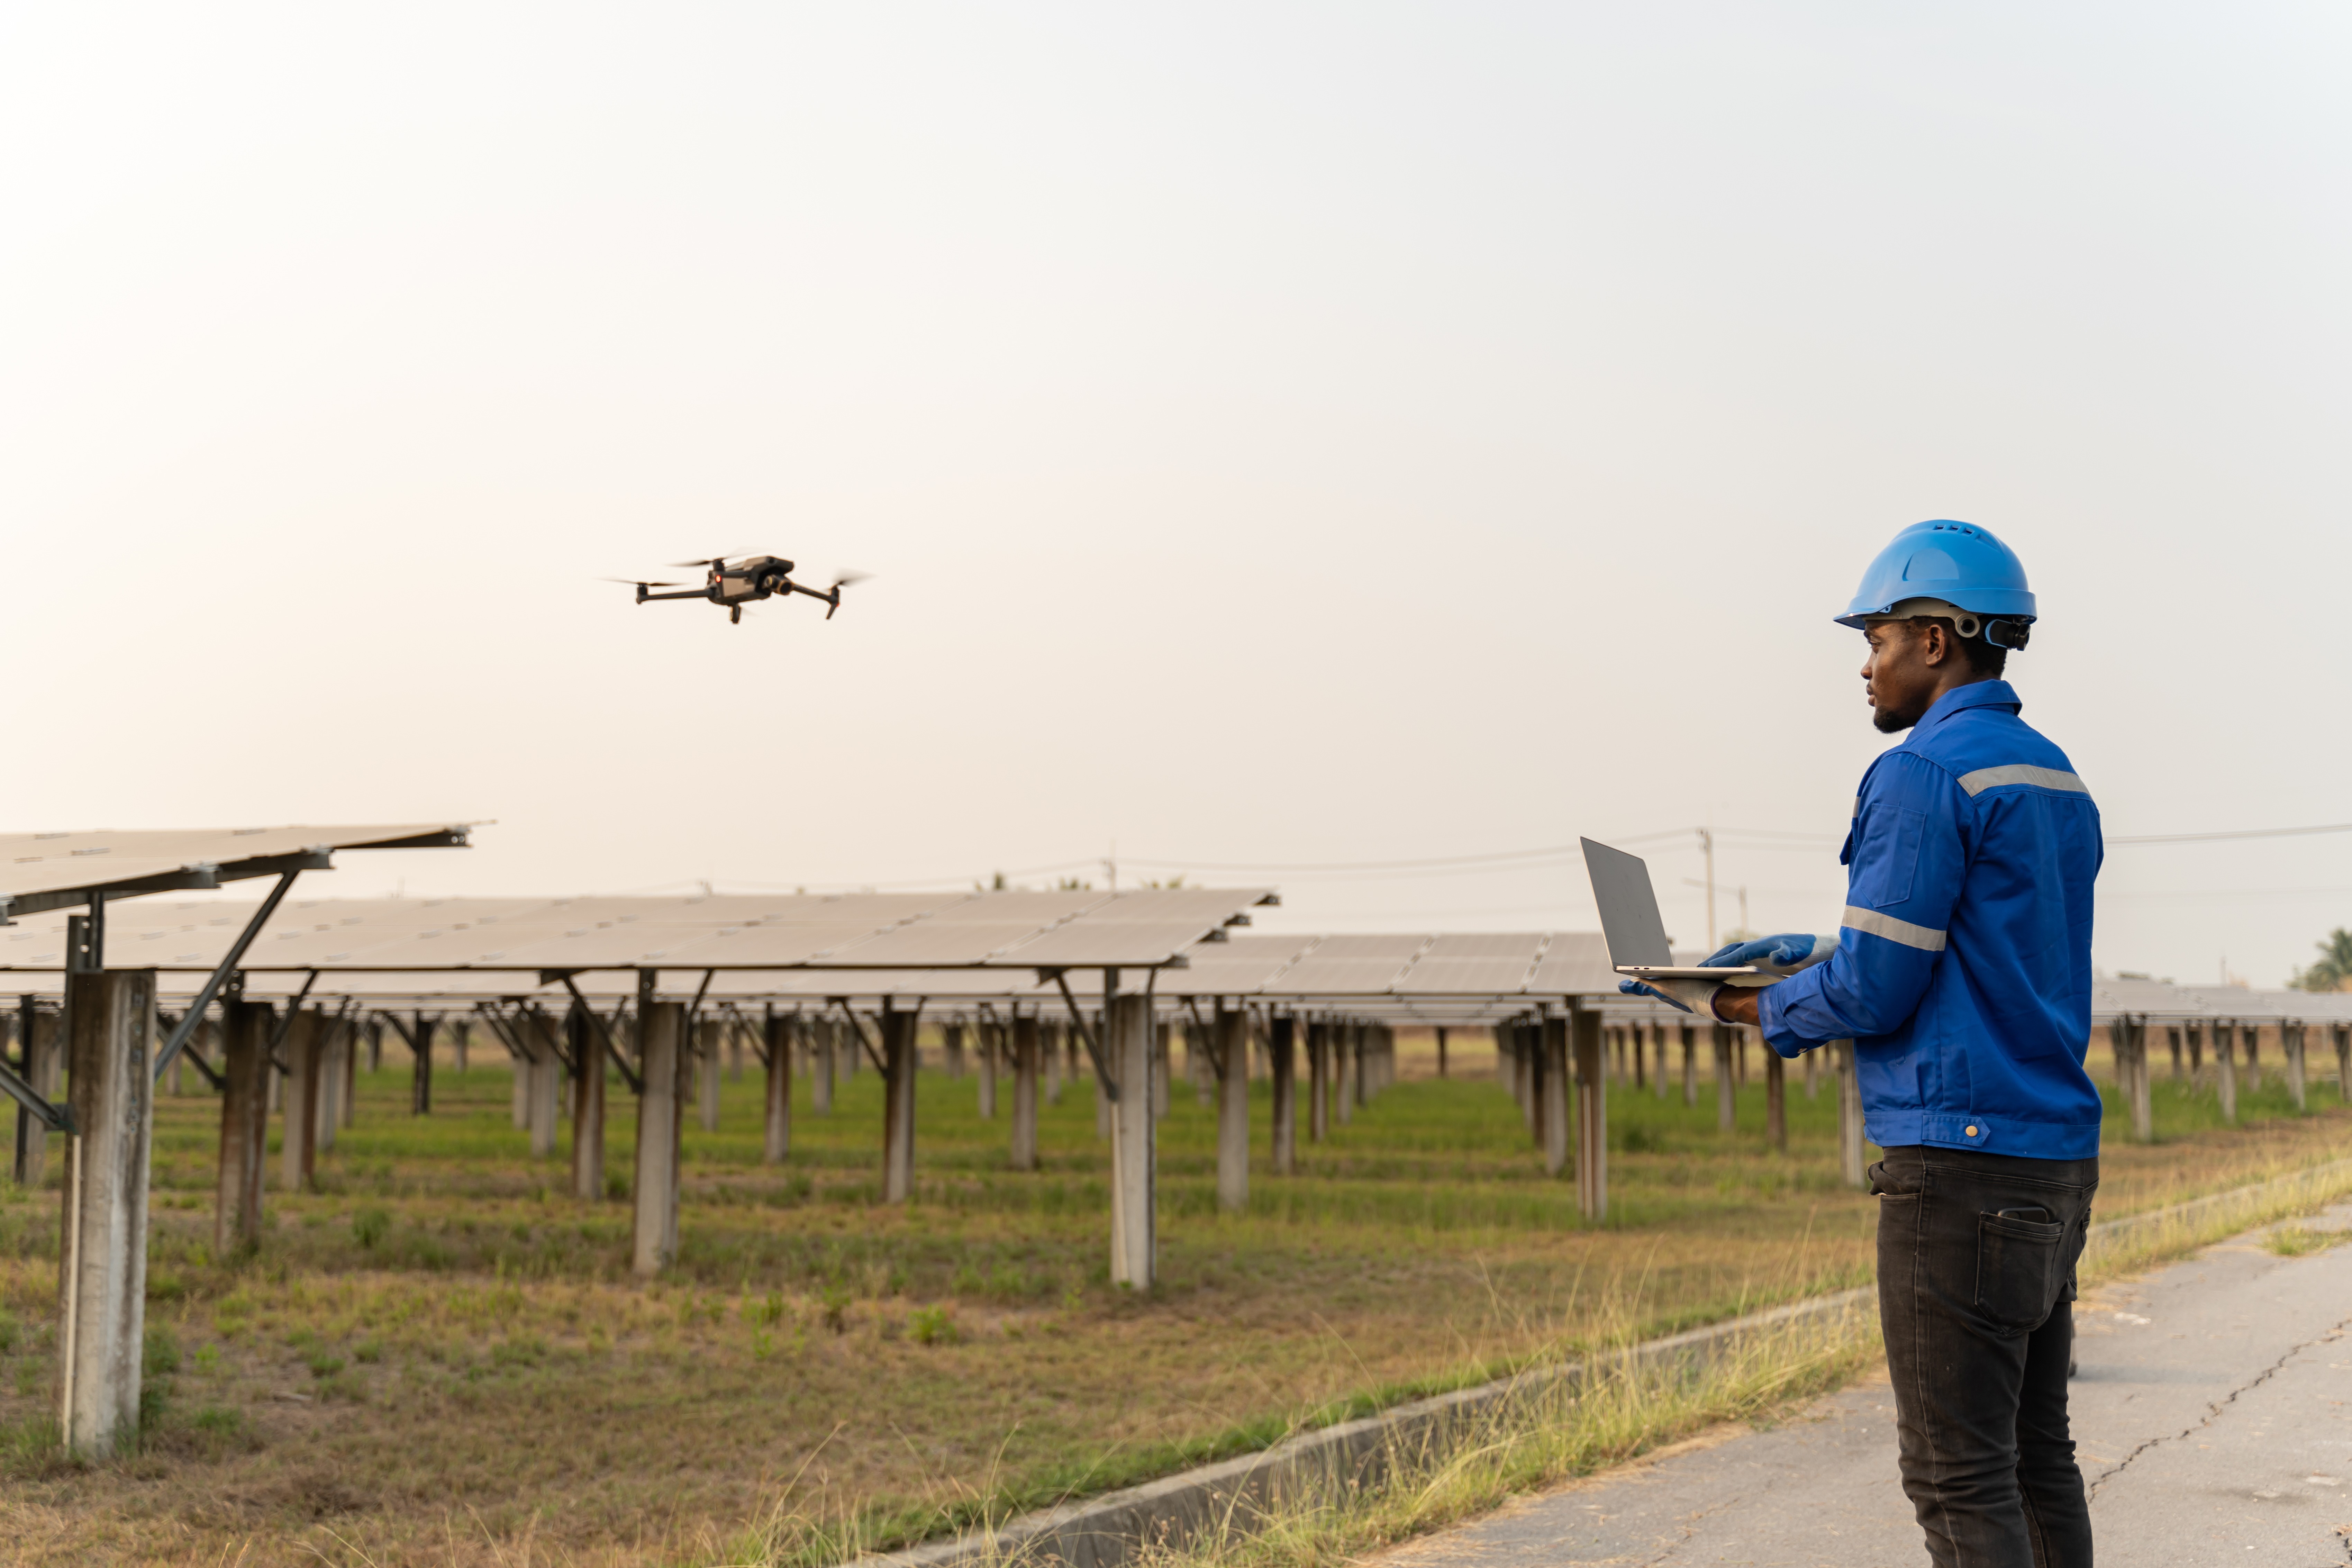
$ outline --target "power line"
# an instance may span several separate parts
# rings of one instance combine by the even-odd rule
[[[2352,832],[2352,823],[2287,827],[2165,835],[2107,837],[2105,843],[2112,847],[2295,837]]]

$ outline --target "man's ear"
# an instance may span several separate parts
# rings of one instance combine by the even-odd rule
[[[1922,662],[1931,668],[1940,666],[1955,652],[1947,623],[1938,619],[1927,619],[1916,626],[1916,632],[1923,643]]]

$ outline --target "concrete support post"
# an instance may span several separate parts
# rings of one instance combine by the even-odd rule
[[[762,1024],[765,1072],[763,1163],[782,1164],[790,1153],[793,1066],[793,1042],[796,1022],[794,1016],[775,1014],[772,1008],[763,1016]]]
[[[2336,1025],[2331,1030],[2338,1068],[2337,1088],[2340,1100],[2352,1100],[2352,1026]]]
[[[1011,1131],[1008,1163],[1013,1170],[1029,1172],[1038,1169],[1038,1135],[1041,1057],[1041,1023],[1034,1016],[1015,1016],[1009,1026],[1009,1054],[1013,1080]]]
[[[722,1023],[727,1059],[727,1081],[740,1083],[744,1079],[745,1069],[744,1026],[740,1019],[730,1016]]]
[[[320,1106],[322,1016],[317,1009],[305,1007],[296,1012],[290,1019],[281,1047],[287,1074],[282,1100],[280,1188],[289,1193],[310,1191],[314,1184],[316,1140]]]
[[[1309,1020],[1305,1023],[1308,1068],[1308,1138],[1311,1144],[1327,1142],[1329,1133],[1328,1092],[1331,1025]]]
[[[1735,1132],[1737,1123],[1737,1108],[1732,1026],[1718,1023],[1711,1028],[1716,1078],[1718,1131],[1727,1134]]]
[[[811,1107],[814,1114],[829,1116],[833,1110],[838,1030],[836,1022],[827,1017],[813,1021],[811,1041]]]
[[[886,1070],[883,1177],[883,1202],[893,1204],[907,1203],[912,1192],[916,1123],[915,1110],[918,1060],[916,1034],[919,1014],[889,1009],[887,1003],[880,1017],[883,1058]]]
[[[1097,1139],[1108,1142],[1114,1137],[1114,1106],[1105,1078],[1098,1072],[1092,1075],[1094,1084],[1095,1131]],[[1097,1014],[1093,1024],[1098,1042],[1107,1040],[1108,1020],[1102,1014]]]
[[[1648,1084],[1646,1041],[1643,1027],[1638,1024],[1628,1026],[1626,1032],[1630,1037],[1630,1047],[1633,1086],[1636,1092],[1645,1089]]]
[[[512,1079],[510,1085],[510,1121],[514,1130],[527,1131],[530,1125],[533,1062],[531,1029],[526,1020],[514,1025],[515,1037]]]
[[[366,1020],[363,1028],[368,1058],[368,1071],[373,1074],[382,1070],[383,1045],[385,1025],[381,1016]]]
[[[607,1075],[604,1037],[583,1006],[575,1003],[564,1020],[572,1075],[572,1171],[573,1195],[582,1201],[597,1202],[604,1197],[604,1180]]]
[[[633,1268],[639,1277],[654,1276],[675,1261],[678,1245],[680,1152],[687,1085],[686,1005],[653,1000],[652,971],[641,972],[638,1012],[642,1091],[639,1101],[635,1163]]]
[[[2263,1077],[2259,1055],[2261,1026],[2257,1024],[2242,1025],[2242,1043],[2244,1047],[2246,1087],[2258,1091],[2262,1086]]]
[[[1864,1121],[1859,1089],[1854,1044],[1851,1039],[1833,1041],[1826,1048],[1834,1052],[1838,1096],[1840,1172],[1843,1184],[1859,1189],[1866,1185]]]
[[[2184,1021],[2181,1030],[2189,1061],[2189,1079],[2192,1089],[2201,1088],[2204,1072],[2202,1044],[2204,1032],[2195,1022]]]
[[[965,1051],[965,1026],[960,1021],[950,1021],[942,1025],[943,1056],[946,1074],[951,1079],[959,1079],[963,1076]]]
[[[1778,1051],[1772,1048],[1768,1040],[1764,1048],[1766,1084],[1768,1143],[1775,1152],[1786,1153],[1788,1145],[1786,1106],[1786,1062]]]
[[[449,1029],[452,1042],[455,1070],[461,1076],[468,1073],[471,1023],[466,1019],[450,1023]]]
[[[233,999],[225,1003],[220,1068],[225,1082],[222,1099],[215,1252],[225,1258],[260,1241],[269,1074],[268,1043],[275,1027],[275,1011],[268,1004]]]
[[[1057,1106],[1061,1103],[1066,1081],[1071,1074],[1066,1071],[1063,1047],[1064,1026],[1040,1020],[1038,1044],[1041,1068],[1045,1082],[1045,1096],[1046,1104]]]
[[[2167,1034],[2171,1061],[2171,1079],[2175,1084],[2185,1082],[2182,1029],[2179,1026],[2168,1026]]]
[[[1607,1154],[1607,1082],[1603,1059],[1600,1014],[1591,1008],[1577,1007],[1572,1016],[1576,1175],[1580,1211],[1586,1219],[1596,1222],[1606,1219],[1608,1208]]]
[[[1540,1022],[1538,1072],[1541,1140],[1545,1170],[1549,1175],[1559,1175],[1568,1167],[1571,1139],[1571,1110],[1570,1102],[1570,1019],[1564,1016],[1548,1016]]]
[[[52,1105],[58,1099],[62,1041],[60,1037],[62,1020],[58,1014],[36,1011],[28,1007],[19,1009],[26,1077],[32,1088]],[[38,1188],[45,1180],[49,1136],[48,1127],[20,1106],[17,1110],[15,1179],[21,1187]]]
[[[1448,1061],[1449,1030],[1447,1026],[1440,1025],[1434,1029],[1437,1063],[1437,1077],[1442,1079],[1448,1078]]]
[[[1111,1202],[1113,1205],[1111,1280],[1139,1291],[1150,1289],[1156,1277],[1156,1166],[1155,1048],[1159,1034],[1149,996],[1138,994],[1116,996],[1106,1010],[1105,1052],[1120,1096],[1113,1107]]]
[[[2216,1084],[2221,1118],[2225,1125],[2235,1125],[2237,1119],[2237,1077],[2234,1047],[2236,1032],[2235,1025],[2221,1023],[2213,1026]]]
[[[436,1020],[420,1012],[415,1016],[415,1066],[412,1088],[412,1112],[419,1116],[431,1114],[433,1046]]]
[[[1277,1015],[1269,1020],[1267,1040],[1271,1121],[1271,1169],[1276,1175],[1295,1174],[1297,1144],[1296,1049],[1300,1026],[1296,1015]]]
[[[708,1019],[698,1024],[695,1058],[699,1120],[702,1130],[708,1132],[719,1131],[720,1117],[721,1064],[720,1059],[724,1025],[722,1020]]]
[[[1341,1026],[1339,1038],[1340,1047],[1339,1068],[1343,1076],[1339,1088],[1336,1114],[1339,1125],[1351,1124],[1353,1110],[1365,1103],[1364,1070],[1366,1027],[1360,1024],[1351,1023]]]
[[[1171,1106],[1171,1026],[1169,1021],[1155,1019],[1152,1025],[1152,1106],[1155,1118],[1164,1119]]]
[[[69,1103],[79,1135],[68,1141],[62,1213],[59,1347],[61,1436],[68,1450],[104,1454],[136,1439],[140,1414],[151,1128],[151,1063],[155,1047],[155,975],[152,969],[72,973],[66,976]]]
[[[2129,1020],[2128,1030],[2131,1046],[2131,1069],[2130,1100],[2135,1141],[2145,1143],[2154,1142],[2152,1106],[2152,1078],[2147,1053],[2147,1026],[2145,1016]]]
[[[409,1080],[409,1113],[416,1117],[429,1117],[433,1112],[433,1018],[425,1018],[423,1013],[416,1013],[416,1047],[413,1050],[416,1058],[416,1077]]]
[[[988,1019],[974,1026],[977,1037],[977,1106],[980,1119],[992,1121],[997,1115],[998,1069],[1005,1031],[1003,1023]]]
[[[2293,1103],[2298,1112],[2307,1110],[2305,1026],[2299,1022],[2281,1024],[2281,1032],[2286,1079]]]
[[[1801,1058],[1803,1072],[1803,1085],[1806,1098],[1810,1101],[1817,1099],[1819,1088],[1819,1060],[1821,1053],[1817,1050],[1806,1050]]]
[[[558,1087],[563,1070],[553,1020],[535,1007],[521,1016],[520,1032],[531,1055],[527,1072],[527,1115],[531,1157],[547,1160],[556,1154],[559,1140]]]
[[[1188,1022],[1183,1026],[1186,1074],[1192,1085],[1196,1104],[1206,1110],[1217,1103],[1216,1087],[1219,1074],[1216,1065],[1215,1026]]]
[[[1247,1208],[1249,1167],[1249,1040],[1247,1015],[1238,1008],[1218,1005],[1213,1024],[1218,1143],[1217,1195],[1220,1209],[1228,1213],[1243,1213]]]
[[[348,1076],[346,1071],[348,1028],[345,1019],[320,1014],[318,1063],[319,1091],[311,1134],[314,1147],[320,1152],[332,1152],[341,1121]]]
[[[1696,1025],[1685,1023],[1679,1026],[1681,1052],[1681,1081],[1683,1100],[1685,1108],[1695,1109],[1698,1102],[1698,1093],[1696,1063]]]

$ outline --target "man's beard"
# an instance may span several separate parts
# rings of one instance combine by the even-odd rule
[[[1874,726],[1879,732],[1891,734],[1899,732],[1914,726],[1916,721],[1916,718],[1905,716],[1894,710],[1879,708],[1874,708]]]

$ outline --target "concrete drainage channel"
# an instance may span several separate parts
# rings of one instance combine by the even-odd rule
[[[1403,1405],[1375,1415],[1297,1435],[1265,1449],[1127,1489],[1045,1510],[941,1542],[858,1559],[852,1568],[971,1568],[1010,1562],[1082,1568],[1118,1568],[1150,1548],[1174,1549],[1207,1531],[1240,1529],[1287,1501],[1360,1491],[1381,1483],[1394,1456],[1425,1452],[1449,1430],[1471,1426],[1533,1393],[1582,1384],[1585,1363],[1570,1363]],[[1864,1286],[1640,1344],[1629,1352],[1639,1370],[1705,1370],[1761,1338],[1813,1332],[1830,1335],[1875,1310],[1875,1288]],[[2168,1234],[2240,1215],[2250,1225],[2281,1205],[2315,1203],[2352,1186],[2352,1159],[2092,1227],[2088,1247],[2111,1255],[2159,1242]]]

